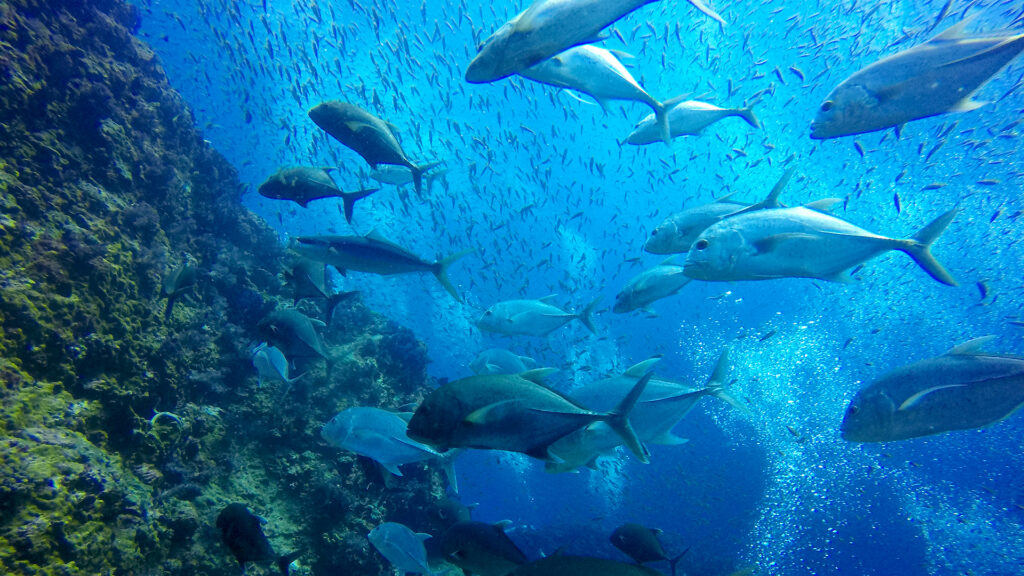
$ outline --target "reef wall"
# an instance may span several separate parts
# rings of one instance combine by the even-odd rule
[[[0,485],[0,572],[7,574],[239,574],[239,569],[213,525],[218,511],[229,502],[243,502],[268,520],[265,530],[278,553],[301,549],[299,574],[377,574],[389,571],[364,538],[370,527],[387,518],[427,531],[443,489],[436,469],[408,465],[406,477],[386,483],[373,465],[325,445],[316,432],[337,411],[352,404],[394,407],[417,401],[427,386],[425,349],[409,332],[370,312],[355,298],[339,306],[324,336],[340,360],[328,374],[321,362],[287,392],[280,386],[258,387],[247,348],[256,341],[256,322],[273,307],[292,304],[280,276],[287,256],[270,230],[241,206],[235,172],[202,138],[185,103],[168,85],[155,54],[133,35],[139,16],[133,7],[114,0],[0,1]],[[200,271],[196,285],[164,319],[163,277],[187,260]],[[322,315],[322,304],[304,300],[299,307],[310,316]]]

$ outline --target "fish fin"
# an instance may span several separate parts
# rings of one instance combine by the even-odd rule
[[[276,563],[279,570],[284,576],[288,576],[289,574],[290,564],[294,561],[301,555],[301,551],[297,550],[279,557]]]
[[[485,423],[492,418],[497,411],[517,402],[514,398],[490,404],[471,412],[462,421],[468,424],[477,425]]]
[[[962,39],[964,36],[964,31],[967,25],[975,19],[980,12],[977,12],[954,24],[929,40],[928,42],[945,41],[956,41]]]
[[[596,330],[592,321],[592,314],[595,307],[600,301],[603,296],[599,295],[592,300],[584,309],[584,310],[574,317],[578,318],[591,332],[596,334]]]
[[[689,98],[690,94],[686,94],[684,95],[679,95],[670,99],[663,101],[662,104],[666,109],[666,110],[670,110],[682,103],[687,101],[687,98]]]
[[[395,412],[394,414],[403,420],[407,423],[412,419],[413,413],[411,412]]]
[[[308,199],[300,199],[302,200],[295,199],[297,200],[293,200],[303,208],[308,208],[308,203],[312,200]]]
[[[761,128],[760,122],[753,110],[752,106],[736,109],[735,113],[739,116],[751,126],[756,129]]]
[[[529,370],[518,374],[519,377],[525,379],[534,383],[543,385],[546,377],[559,371],[555,368],[545,367],[543,368],[538,368]]]
[[[364,189],[354,192],[341,192],[340,195],[342,199],[345,218],[347,223],[351,224],[353,215],[354,203],[358,200],[362,199],[379,190],[378,188],[372,188],[370,189]]]
[[[552,299],[556,298],[559,295],[555,294],[552,294],[536,299],[540,302],[546,303],[550,304]]]
[[[972,63],[976,61],[992,55],[1003,50],[1016,50],[1018,53],[1020,50],[1018,45],[1024,42],[1024,34],[1018,34],[1006,38],[1002,41],[987,48],[964,57],[941,64],[937,67],[947,67],[962,64]]]
[[[982,101],[978,101],[972,100],[969,96],[959,101],[950,108],[947,112],[968,112],[976,110],[989,103]]]
[[[627,447],[645,464],[650,462],[650,453],[638,437],[629,420],[629,416],[653,375],[653,372],[648,372],[641,377],[636,384],[615,409],[607,415],[606,421],[610,427],[618,433]]]
[[[933,256],[930,251],[931,245],[940,236],[960,210],[955,208],[941,215],[910,238],[906,240],[904,246],[899,248],[907,254],[936,281],[949,286],[957,286],[956,281]]]
[[[853,278],[843,270],[833,274],[827,275],[819,278],[826,281],[843,284],[849,284],[854,283]]]
[[[677,572],[677,565],[680,560],[687,554],[691,547],[687,547],[683,552],[674,557],[669,560],[671,571],[671,576],[676,576]]]
[[[329,322],[332,317],[334,311],[339,304],[347,300],[360,293],[359,291],[343,291],[330,295],[327,299],[325,314],[325,316]]]
[[[637,58],[632,54],[621,50],[614,49],[610,49],[609,52],[618,60],[625,65],[626,60],[632,61]]]
[[[750,212],[767,209],[779,208],[778,198],[790,180],[795,170],[795,166],[791,166],[784,173],[777,182],[765,199],[758,203],[749,206],[727,216],[731,217]],[[830,202],[833,200],[838,201],[838,199],[826,199]]]
[[[414,533],[414,534],[421,542],[431,538],[433,537],[429,534],[425,533]]]
[[[639,378],[649,371],[650,371],[654,364],[662,359],[662,355],[658,355],[645,360],[630,367],[622,374],[625,376]]]
[[[395,476],[402,477],[403,475],[399,468],[398,464],[392,463],[384,463],[378,462],[383,469],[387,470],[391,474]]]
[[[722,196],[715,200],[715,203],[725,203],[730,201],[731,199],[737,192],[734,191]]]
[[[419,166],[409,162],[408,166],[411,172],[413,178],[414,188],[417,194],[422,197],[422,182],[424,169]]]
[[[510,528],[513,524],[512,520],[507,519],[499,521],[493,524],[493,526],[503,531],[504,532],[509,531],[509,526]]]
[[[945,389],[954,388],[965,387],[965,384],[950,384],[946,385],[943,385],[931,387],[916,393],[906,399],[899,407],[896,411],[902,411],[910,408],[917,404],[926,396],[934,392]]]
[[[454,494],[458,495],[459,491],[458,481],[454,467],[454,460],[456,456],[462,452],[462,450],[456,449],[451,449],[441,454],[438,458],[442,471],[446,478],[450,487]]]
[[[803,233],[781,233],[762,238],[752,243],[758,254],[764,254],[770,252],[775,249],[781,244],[789,241],[805,239],[810,240],[818,238],[814,235]]]
[[[603,112],[607,114],[609,111],[609,104],[610,100],[606,99],[600,98],[595,97],[595,100],[602,109]]]
[[[716,364],[715,368],[705,384],[704,392],[711,394],[733,406],[733,407],[749,417],[753,416],[752,412],[744,405],[727,392],[730,383],[727,379],[728,374],[732,366],[730,359],[730,351],[727,347],[721,353]]]
[[[434,275],[442,285],[457,302],[463,302],[457,293],[447,274],[449,266],[458,259],[475,252],[475,249],[469,249],[457,253],[447,257],[437,262],[433,271]]]
[[[647,441],[650,443],[660,445],[673,446],[685,444],[689,442],[689,440],[678,436],[669,431],[667,431]]]
[[[699,11],[718,22],[723,29],[726,25],[725,20],[709,6],[701,0],[689,0],[690,3]]]
[[[954,347],[945,353],[945,355],[978,355],[982,353],[981,348],[996,337],[995,335],[987,335],[970,340]]]
[[[665,145],[670,147],[672,139],[668,113],[670,109],[663,103],[656,101],[650,103],[655,115],[655,120],[659,128],[659,132],[661,139]]]
[[[805,204],[804,207],[813,210],[825,213],[829,213],[834,206],[843,200],[839,198],[825,198]]]

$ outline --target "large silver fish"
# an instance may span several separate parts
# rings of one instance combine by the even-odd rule
[[[637,82],[616,56],[610,50],[590,45],[584,45],[571,48],[520,72],[519,75],[538,82],[583,93],[593,97],[606,111],[608,100],[622,100],[640,102],[652,108],[660,137],[666,144],[671,141],[666,105],[650,96]]]
[[[516,374],[525,372],[536,366],[535,360],[529,357],[518,355],[508,350],[494,348],[483,351],[476,356],[469,366],[476,375],[495,374]]]
[[[417,193],[421,193],[423,168],[411,162],[406,155],[395,134],[394,126],[355,105],[339,101],[325,101],[309,110],[308,114],[315,124],[337,140],[357,153],[372,167],[382,164],[406,166],[410,169]]]
[[[647,463],[647,451],[634,432],[629,416],[650,379],[650,373],[639,379],[614,410],[607,412],[590,411],[570,398],[542,384],[541,379],[552,369],[538,369],[515,375],[495,375],[473,376],[450,382],[431,392],[418,407],[408,425],[407,434],[411,438],[440,450],[462,447],[514,451],[547,461],[554,460],[548,449],[554,443],[577,430],[596,422],[606,422],[620,438],[643,462]]]
[[[682,210],[672,214],[653,230],[644,247],[645,251],[656,254],[672,254],[688,252],[691,245],[701,233],[713,224],[726,218],[744,213],[762,209],[779,207],[778,198],[794,172],[794,168],[789,168],[762,202],[750,205],[732,201],[733,192],[720,198],[716,202]]]
[[[982,352],[981,347],[994,337],[989,336],[966,342],[937,357],[924,360],[893,370],[857,393],[847,409],[841,427],[842,438],[855,442],[878,442],[900,440],[952,431],[979,428],[998,422],[1016,412],[1024,403],[1024,358]]]
[[[496,81],[524,70],[571,47],[599,40],[600,31],[631,12],[655,0],[536,0],[532,5],[493,33],[482,45],[478,53],[468,66],[465,76],[466,81],[472,83],[487,83]]]
[[[373,230],[367,236],[312,236],[295,238],[291,249],[308,258],[333,266],[343,273],[348,270],[353,270],[383,275],[388,275],[430,271],[456,300],[460,299],[447,275],[447,270],[451,263],[473,251],[464,251],[443,259],[431,262],[423,260],[405,249],[387,240]]]
[[[955,286],[955,281],[930,252],[931,245],[945,229],[957,213],[956,209],[950,210],[909,238],[899,239],[877,235],[816,208],[824,205],[820,202],[800,207],[756,211],[728,218],[711,226],[700,235],[689,251],[684,267],[686,275],[698,280],[715,281],[760,280],[793,277],[810,278],[841,282],[849,282],[846,270],[888,251],[898,250],[907,254],[935,280],[946,285]]]
[[[293,167],[281,169],[261,184],[258,190],[259,194],[267,198],[289,200],[294,201],[305,209],[309,202],[321,199],[335,197],[342,198],[346,220],[351,224],[354,203],[359,200],[379,190],[375,188],[359,190],[354,192],[343,192],[338,187],[325,169],[316,167]]]
[[[592,332],[596,332],[591,315],[601,297],[596,298],[587,305],[583,311],[577,314],[569,313],[549,303],[554,296],[550,295],[543,298],[530,300],[513,300],[498,302],[485,311],[475,323],[481,330],[508,335],[520,335],[545,336],[574,319],[578,319],[582,323]]]
[[[424,541],[432,537],[427,533],[416,533],[406,526],[395,522],[383,522],[366,535],[371,544],[390,562],[402,573],[423,574],[434,575],[429,566]]]
[[[706,127],[725,118],[732,116],[740,117],[754,128],[759,128],[760,124],[751,107],[726,109],[704,102],[691,100],[687,101],[670,100],[663,104],[668,108],[667,116],[671,139],[683,135],[697,135]],[[651,114],[639,122],[625,142],[633,145],[644,145],[662,141],[662,130],[655,115]]]
[[[616,296],[613,312],[618,313],[625,313],[639,309],[653,313],[649,306],[655,301],[675,294],[692,280],[684,274],[684,267],[672,264],[670,259],[659,265],[653,267],[642,272],[630,280],[626,285]]]
[[[909,121],[951,112],[963,112],[977,109],[985,103],[972,100],[972,95],[1024,49],[1024,34],[1017,32],[1001,32],[964,36],[964,29],[970,18],[951,27],[923,44],[902,51],[878,61],[855,73],[838,85],[823,102],[811,126],[811,139],[827,139],[898,127]]]

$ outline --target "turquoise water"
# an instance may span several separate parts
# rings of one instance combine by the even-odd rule
[[[749,418],[716,399],[703,400],[676,431],[691,442],[679,447],[655,446],[650,466],[624,455],[576,475],[546,475],[538,462],[498,452],[470,452],[457,463],[464,502],[477,502],[476,519],[514,521],[515,537],[531,557],[564,546],[571,552],[623,558],[607,544],[607,533],[626,520],[661,528],[669,553],[691,547],[681,566],[689,573],[724,574],[750,565],[765,574],[1014,574],[1024,563],[1021,420],[1018,416],[987,429],[878,445],[847,444],[837,434],[843,411],[856,390],[896,366],[936,355],[972,337],[997,334],[989,350],[1023,354],[1019,327],[1021,210],[1020,93],[1012,90],[1024,72],[1024,61],[1015,61],[981,90],[982,110],[909,122],[898,141],[891,130],[826,141],[811,141],[808,127],[822,99],[845,77],[883,56],[919,43],[959,20],[967,5],[956,4],[933,31],[942,3],[715,3],[728,25],[723,29],[685,2],[658,1],[619,21],[604,46],[633,54],[632,75],[659,100],[685,94],[729,108],[753,102],[763,128],[755,130],[737,118],[727,118],[698,135],[640,148],[619,144],[650,110],[639,103],[612,103],[607,110],[519,77],[476,86],[461,79],[478,42],[522,8],[510,2],[472,3],[268,2],[143,2],[141,37],[152,45],[207,138],[240,172],[245,204],[277,230],[282,241],[304,234],[364,234],[374,229],[424,257],[477,249],[452,267],[451,278],[467,303],[457,303],[430,276],[379,277],[357,273],[334,279],[341,290],[361,290],[369,306],[411,329],[429,346],[432,375],[452,379],[470,375],[469,362],[484,348],[505,347],[562,370],[552,382],[565,390],[660,353],[659,373],[701,385],[724,346],[732,349],[734,389],[754,413]],[[792,158],[797,171],[781,200],[789,206],[833,196],[844,200],[836,215],[882,235],[908,236],[953,206],[962,209],[933,251],[961,285],[953,289],[934,282],[903,254],[891,253],[870,261],[850,285],[808,280],[693,284],[654,305],[658,316],[611,314],[613,297],[630,278],[663,258],[641,250],[650,230],[672,212],[732,193],[747,203],[763,198]],[[258,184],[284,165],[336,166],[335,179],[345,191],[369,184],[365,162],[314,126],[305,111],[327,98],[352,101],[395,124],[408,154],[417,162],[441,160],[448,172],[424,196],[388,185],[356,206],[354,226],[347,226],[334,199],[304,208],[256,195]],[[479,332],[472,322],[495,301],[550,295],[561,305],[579,310],[596,295],[604,295],[595,336],[575,321],[546,338],[506,337]],[[973,3],[973,31],[1009,28],[1021,11],[1017,4]]]

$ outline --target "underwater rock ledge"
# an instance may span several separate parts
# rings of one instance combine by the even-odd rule
[[[0,572],[7,574],[239,574],[239,569],[213,525],[219,510],[230,502],[243,502],[268,520],[267,533],[277,551],[301,550],[299,574],[383,574],[389,571],[367,545],[365,532],[386,518],[429,527],[431,510],[443,494],[442,478],[434,468],[407,466],[407,475],[387,486],[376,467],[327,446],[317,434],[320,425],[345,406],[367,404],[394,408],[417,400],[428,387],[426,348],[409,332],[366,309],[357,297],[338,307],[326,340],[341,355],[330,373],[318,365],[285,395],[282,387],[258,386],[247,350],[256,339],[255,324],[273,307],[292,303],[280,280],[286,255],[272,231],[239,204],[242,189],[233,168],[204,142],[185,103],[168,84],[155,54],[133,35],[140,16],[134,7],[115,0],[15,0],[0,3],[0,446]],[[163,275],[188,261],[200,272],[192,294],[180,300],[164,322]],[[310,316],[323,311],[308,300],[300,306]]]

